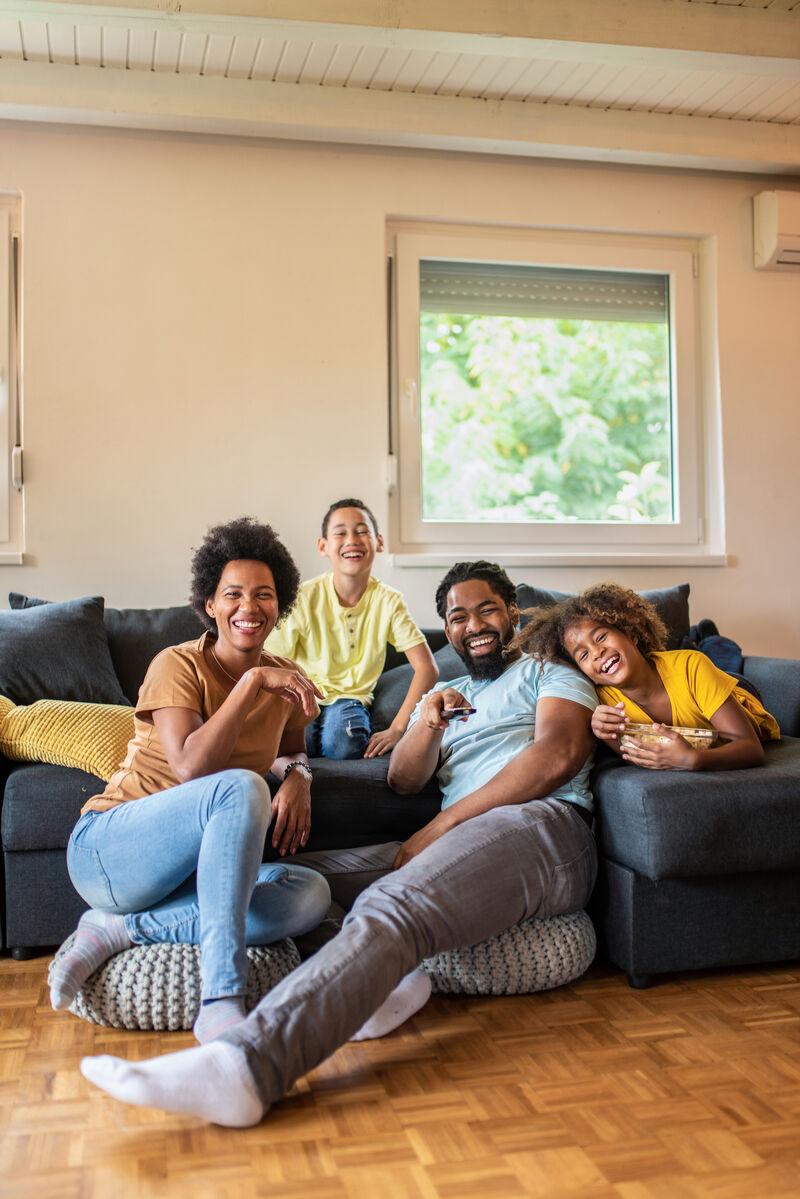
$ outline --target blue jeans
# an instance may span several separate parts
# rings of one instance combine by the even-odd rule
[[[67,849],[67,863],[73,885],[90,907],[124,915],[127,932],[133,943],[181,942],[201,945],[202,999],[244,995],[246,988],[246,944],[266,944],[310,930],[324,916],[330,901],[329,887],[320,873],[292,862],[261,863],[264,843],[271,816],[270,794],[265,780],[251,771],[231,768],[101,812],[89,811],[75,825]]]
[[[598,864],[592,831],[572,806],[559,800],[545,799],[495,808],[462,823],[440,837],[399,870],[391,870],[398,844],[307,854],[302,859],[326,875],[335,903],[350,910],[339,933],[268,993],[246,1019],[221,1036],[244,1051],[257,1090],[267,1107],[287,1092],[296,1079],[328,1057],[368,1019],[405,975],[437,952],[478,943],[530,917],[556,915],[584,908],[591,892]]]
[[[340,699],[321,707],[320,715],[306,728],[305,736],[306,750],[309,757],[323,757],[342,760],[363,758],[371,733],[371,724],[368,710],[360,701],[353,699]]]

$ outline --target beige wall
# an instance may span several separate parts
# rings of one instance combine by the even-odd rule
[[[755,273],[751,266],[750,196],[776,180],[385,152],[20,125],[0,127],[0,186],[24,192],[27,542],[31,565],[0,568],[0,595],[12,589],[57,599],[100,592],[112,606],[176,604],[186,596],[189,552],[210,523],[248,512],[274,522],[308,576],[321,567],[314,548],[317,520],[332,497],[360,491],[385,521],[386,401],[384,235],[387,215],[716,235],[719,254],[719,321],[728,567],[516,570],[515,577],[568,590],[612,574],[636,588],[691,582],[693,619],[710,616],[750,652],[800,656],[797,456],[800,438],[797,377],[800,274]],[[432,593],[442,569],[396,569],[378,559],[379,573],[405,592],[420,623],[434,622]]]

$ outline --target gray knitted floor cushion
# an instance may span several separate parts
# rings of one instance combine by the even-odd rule
[[[587,970],[596,953],[596,937],[592,921],[584,910],[548,918],[532,918],[476,945],[444,952],[423,961],[423,969],[430,975],[434,992],[474,995],[503,995],[522,994],[551,989],[575,980]]]
[[[200,1004],[200,952],[197,946],[172,942],[135,946],[112,957],[86,981],[70,1008],[75,1015],[97,1024],[133,1030],[177,1031],[192,1029]],[[270,945],[247,948],[248,968],[246,1002],[247,1011],[252,1009],[262,996],[300,963],[300,956],[293,941],[288,938]],[[74,938],[73,933],[57,951],[54,961],[67,951]]]

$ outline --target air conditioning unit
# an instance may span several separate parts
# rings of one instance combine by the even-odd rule
[[[800,191],[764,191],[753,197],[754,237],[754,264],[757,269],[778,270],[800,270]]]

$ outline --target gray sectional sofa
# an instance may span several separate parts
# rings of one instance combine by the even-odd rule
[[[696,775],[642,770],[600,750],[593,774],[601,871],[590,907],[603,953],[626,972],[632,985],[647,986],[657,974],[735,964],[778,961],[800,957],[800,661],[749,657],[742,667],[782,726],[783,740],[766,746],[766,765],[754,770]],[[0,692],[21,705],[43,697],[132,704],[149,661],[162,647],[198,635],[200,623],[188,608],[108,610],[99,597],[51,605],[12,594],[12,611],[0,613]],[[3,857],[2,946],[18,957],[60,943],[74,927],[85,905],[68,881],[65,846],[82,804],[104,786],[95,776],[73,768],[0,759],[0,833]],[[414,798],[395,796],[386,785],[387,758],[348,762],[313,760],[311,850],[406,838],[439,810],[439,793],[433,782]],[[386,727],[402,701],[411,672],[390,650],[375,693],[374,727]],[[675,647],[689,633],[688,586],[647,593],[658,607]],[[441,629],[426,631],[444,680],[464,672]],[[553,602],[559,595],[522,585],[517,589],[521,608]]]

